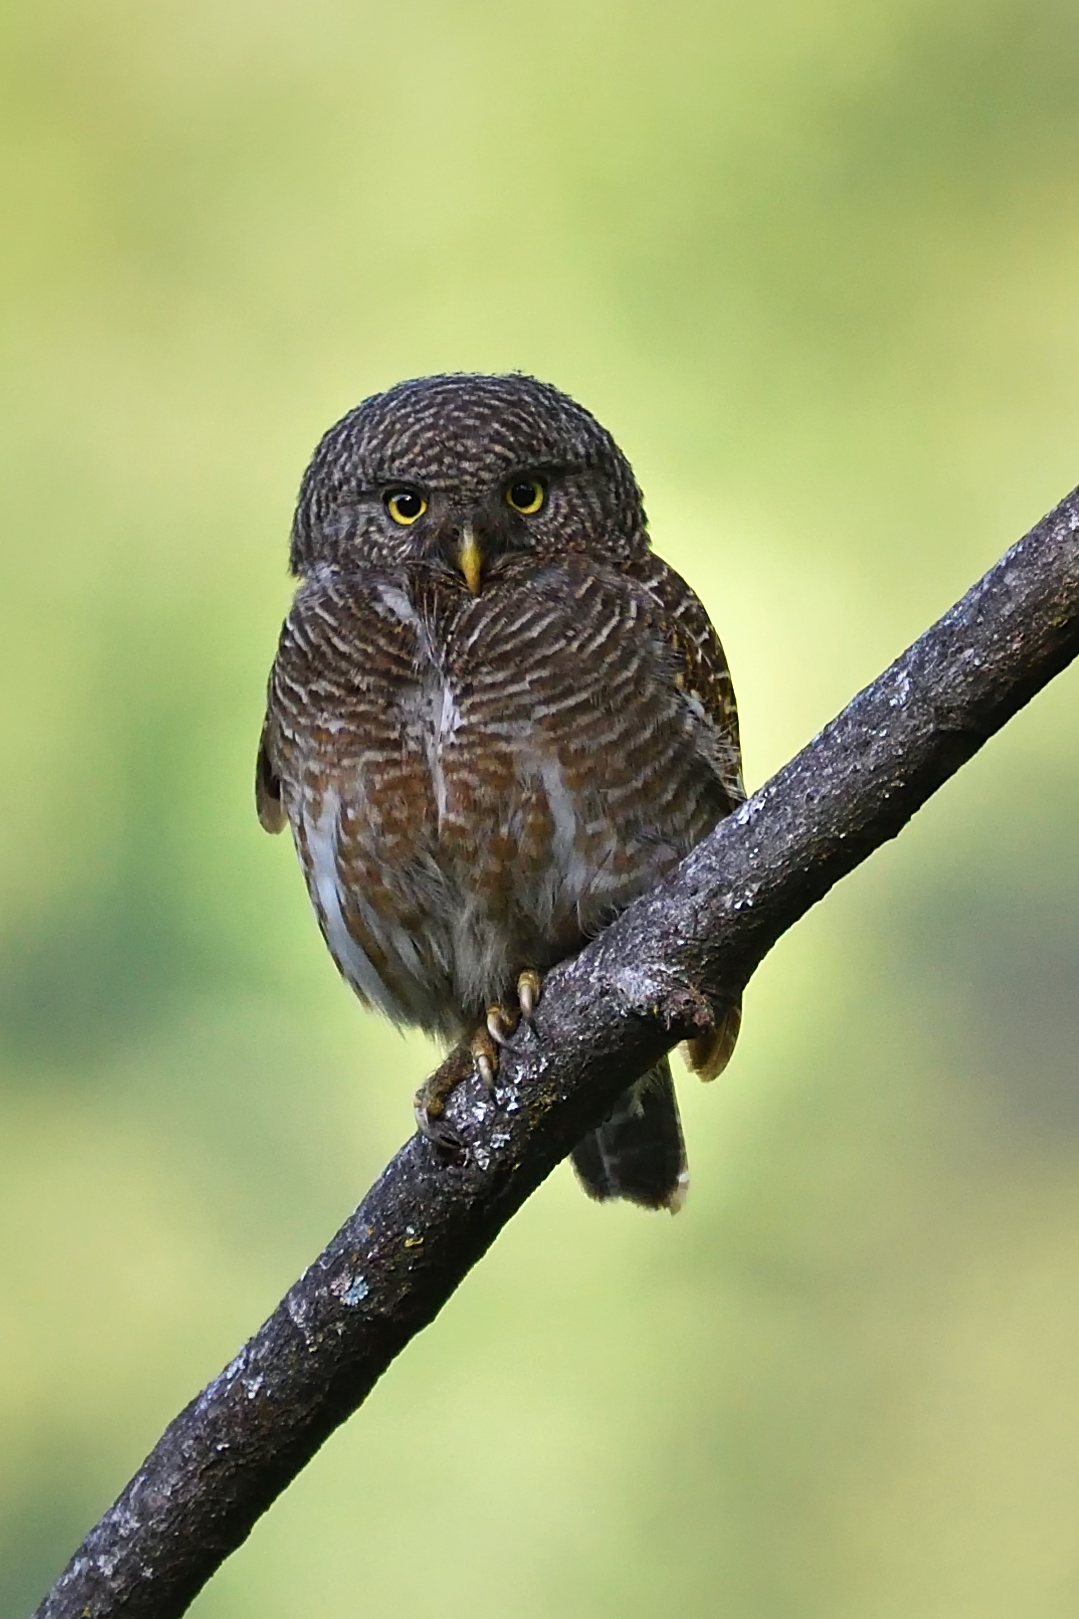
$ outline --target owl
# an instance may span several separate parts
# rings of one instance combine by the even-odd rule
[[[448,1042],[468,1042],[476,1070],[491,1089],[501,1048],[531,1016],[546,970],[578,950],[620,911],[651,888],[744,797],[734,694],[721,644],[700,601],[679,575],[652,552],[641,494],[627,460],[594,416],[552,385],[519,375],[442,375],[404,382],[361,403],[324,435],[303,478],[292,529],[289,566],[299,582],[272,667],[255,781],[259,818],[269,832],[290,826],[319,927],[339,971],[364,1004]],[[677,1211],[689,1186],[685,1147],[667,1058],[627,1088],[606,1120],[574,1148],[573,1165],[589,1194]],[[740,1005],[720,1008],[714,1033],[688,1044],[689,1064],[706,1079],[723,1069],[738,1033]],[[443,1139],[445,1095],[432,1081],[416,1098],[421,1130]]]

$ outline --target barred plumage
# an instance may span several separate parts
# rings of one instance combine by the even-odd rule
[[[721,647],[701,604],[680,578],[650,551],[640,496],[625,458],[593,417],[556,390],[522,376],[425,378],[366,401],[325,436],[305,477],[293,530],[292,566],[302,578],[274,660],[258,775],[260,816],[272,831],[289,821],[324,937],[342,974],[367,1004],[452,1041],[483,1030],[490,1005],[511,1003],[522,971],[543,971],[572,952],[667,871],[743,797],[734,696]],[[656,1162],[640,1171],[649,1132],[637,1123],[622,1175],[618,1147],[631,1121],[644,1118],[639,1087],[576,1159],[587,1190],[676,1207],[686,1178],[673,1093],[665,1063],[649,1083],[649,1117],[663,1111]],[[738,1022],[733,1009],[718,1037],[696,1053],[700,1068],[715,1071],[729,1054]],[[513,498],[531,489],[534,509]]]

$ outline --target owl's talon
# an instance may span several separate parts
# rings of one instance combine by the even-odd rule
[[[486,1034],[496,1048],[504,1046],[509,1047],[518,1021],[506,1008],[496,1002],[488,1007],[485,1018]],[[497,1068],[497,1050],[494,1054],[494,1063]],[[482,1039],[481,1034],[476,1039]]]
[[[470,1050],[474,1069],[489,1094],[493,1095],[496,1075],[498,1067],[498,1044],[503,1043],[491,1027],[492,1013],[495,1009],[489,1009],[486,1028],[477,1030],[471,1041]]]
[[[516,987],[517,1007],[495,1002],[488,1006],[485,1018],[486,1030],[494,1047],[517,1051],[521,1046],[520,1036],[523,1031],[534,1033],[533,1016],[542,988],[542,977],[538,971],[528,968],[518,976]],[[497,1069],[497,1048],[493,1062]]]
[[[449,1123],[436,1115],[432,1116],[420,1103],[418,1098],[413,1110],[419,1134],[432,1144],[457,1156],[462,1156],[466,1148],[463,1140]]]
[[[458,1133],[444,1117],[447,1104],[453,1092],[472,1073],[473,1051],[466,1045],[455,1047],[440,1066],[417,1091],[414,1101],[414,1113],[419,1133],[434,1145],[460,1157],[464,1151],[464,1144]]]
[[[533,1033],[533,1018],[535,1007],[539,1000],[542,990],[542,976],[537,970],[528,968],[519,975],[517,983],[517,995],[521,1019]]]

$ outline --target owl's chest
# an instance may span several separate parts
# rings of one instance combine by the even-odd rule
[[[565,796],[565,765],[572,729],[547,723],[536,676],[517,667],[511,651],[498,641],[458,650],[450,646],[442,656],[426,646],[418,647],[415,680],[398,691],[391,707],[391,725],[395,724],[402,761],[426,800],[425,828],[442,861],[465,860],[472,882],[509,864],[549,859],[553,851],[554,819],[551,800]]]
[[[456,888],[495,912],[525,909],[544,925],[579,932],[647,886],[683,852],[664,832],[661,799],[670,791],[670,772],[697,769],[688,750],[674,762],[667,743],[682,730],[674,686],[663,692],[656,678],[656,660],[633,596],[606,589],[590,574],[579,581],[558,579],[558,590],[545,589],[542,577],[525,589],[498,591],[469,603],[441,635],[420,614],[413,625],[413,671],[388,704],[402,757],[426,798],[425,851]],[[658,748],[649,739],[660,729],[668,739]]]
[[[339,623],[303,625],[311,652],[281,670],[281,691],[304,687],[289,805],[309,878],[335,955],[347,965],[350,940],[358,944],[391,1003],[424,1022],[419,986],[446,982],[446,1000],[467,1005],[525,964],[546,965],[567,953],[661,876],[717,817],[706,782],[713,779],[687,726],[688,709],[664,673],[632,596],[589,577],[576,584],[571,577],[552,593],[540,578],[525,590],[489,592],[459,604],[447,623],[395,585],[349,600],[358,628],[346,640]],[[356,970],[347,973],[371,999],[380,999]]]

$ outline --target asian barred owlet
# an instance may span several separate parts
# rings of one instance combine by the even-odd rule
[[[724,654],[703,606],[681,577],[651,551],[640,493],[627,460],[591,414],[555,388],[525,376],[445,375],[405,382],[363,402],[323,436],[303,480],[291,535],[290,569],[300,580],[273,665],[257,772],[259,819],[273,832],[289,821],[321,930],[339,970],[364,1003],[449,1041],[471,1040],[478,1070],[490,1082],[499,1041],[538,992],[540,977],[668,872],[743,797],[735,700]],[[626,1090],[606,1122],[577,1145],[572,1159],[588,1193],[677,1210],[689,1179],[668,1059]],[[740,1011],[735,1005],[688,1055],[704,1078],[719,1072],[734,1046]],[[420,1093],[420,1124],[437,1136],[441,1100]]]

